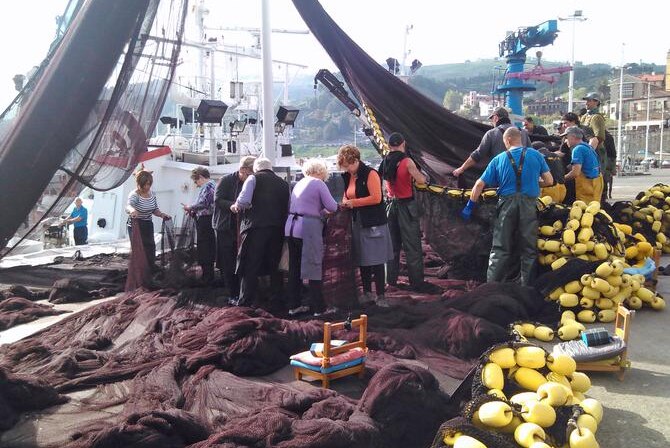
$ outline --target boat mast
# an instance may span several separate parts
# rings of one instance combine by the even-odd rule
[[[261,0],[262,17],[261,30],[262,62],[263,70],[262,74],[263,112],[263,154],[275,165],[277,157],[275,144],[273,120],[274,112],[272,60],[271,53],[271,39],[270,6],[269,0]]]

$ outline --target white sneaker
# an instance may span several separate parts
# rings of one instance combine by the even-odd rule
[[[299,306],[299,307],[292,309],[288,311],[289,316],[293,316],[299,314],[305,313],[309,311],[309,307],[307,306]]]

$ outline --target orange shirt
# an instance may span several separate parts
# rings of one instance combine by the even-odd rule
[[[349,199],[351,202],[353,207],[359,207],[379,204],[382,199],[382,191],[381,180],[377,172],[372,169],[369,173],[367,181],[367,185],[370,195],[363,198],[356,198],[355,176],[350,176],[350,180],[344,195],[344,199]]]

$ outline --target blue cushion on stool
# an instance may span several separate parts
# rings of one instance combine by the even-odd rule
[[[365,356],[357,359],[328,367],[329,368],[324,369],[320,366],[311,365],[299,361],[293,360],[289,361],[291,366],[300,367],[320,373],[327,374],[362,364],[365,360]]]

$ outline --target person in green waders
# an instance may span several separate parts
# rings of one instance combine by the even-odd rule
[[[469,200],[462,212],[462,216],[466,221],[470,219],[473,210],[485,186],[496,186],[499,199],[487,274],[487,282],[501,282],[506,280],[508,273],[516,265],[520,265],[520,283],[528,286],[530,277],[537,255],[537,220],[536,203],[541,187],[553,185],[553,179],[544,157],[536,149],[522,146],[522,133],[515,127],[510,127],[503,133],[503,141],[507,150],[492,159],[479,179],[475,183]],[[511,259],[516,255],[518,260]]]

